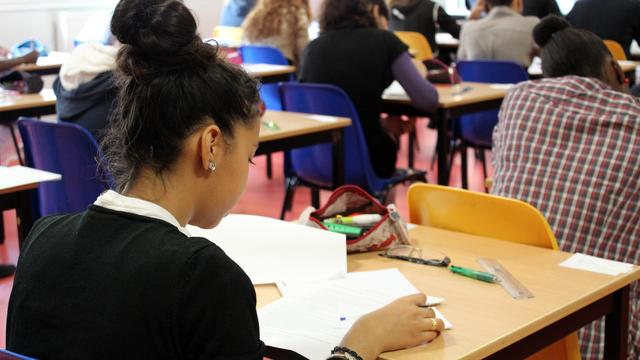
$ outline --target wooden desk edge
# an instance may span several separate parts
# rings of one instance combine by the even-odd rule
[[[22,191],[35,189],[39,186],[40,182],[36,182],[36,183],[27,184],[5,189],[0,189],[0,195],[10,194]]]

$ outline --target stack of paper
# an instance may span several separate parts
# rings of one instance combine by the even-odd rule
[[[187,228],[192,236],[200,236],[208,239],[217,245],[246,272],[254,284],[263,284],[297,280],[323,280],[344,277],[347,271],[346,248],[346,240],[344,235],[265,217],[249,215],[228,215],[215,229],[207,230],[191,226]]]
[[[633,264],[631,264],[605,259],[578,253],[559,264],[559,266],[564,267],[594,272],[616,276],[633,270]]]
[[[326,358],[332,348],[338,344],[349,329],[360,316],[380,308],[400,297],[417,293],[419,291],[396,269],[350,273],[343,279],[309,283],[297,282],[280,282],[278,286],[284,297],[258,310],[261,338],[266,344],[295,351],[311,359],[319,359]],[[443,319],[447,330],[453,326],[435,309],[437,317]],[[427,303],[440,303],[443,299],[429,296]]]

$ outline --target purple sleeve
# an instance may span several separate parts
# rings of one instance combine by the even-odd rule
[[[438,104],[438,95],[437,91],[433,85],[423,78],[415,67],[410,57],[409,53],[405,51],[394,60],[392,66],[392,72],[395,79],[400,83],[407,93],[415,108],[422,111],[429,112],[435,109]]]

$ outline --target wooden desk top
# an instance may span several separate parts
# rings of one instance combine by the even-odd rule
[[[410,231],[415,246],[437,249],[450,257],[454,265],[482,269],[476,260],[483,257],[496,259],[532,292],[536,298],[524,300],[515,300],[499,285],[486,283],[453,274],[442,268],[414,264],[379,257],[375,252],[348,256],[348,271],[365,271],[397,267],[417,288],[426,293],[446,298],[438,308],[453,325],[453,329],[445,332],[431,344],[410,349],[382,354],[381,359],[476,359],[485,357],[564,317],[591,302],[615,291],[640,278],[640,268],[636,266],[631,273],[613,276],[559,267],[559,263],[568,258],[572,254],[425,227],[419,227]],[[259,308],[279,298],[280,294],[274,285],[256,286]]]
[[[449,85],[435,84],[439,95],[439,107],[446,109],[472,104],[485,101],[503,99],[510,86],[501,84],[492,84],[469,82],[464,82],[458,85]],[[411,100],[403,89],[395,89],[382,95],[385,102],[403,105],[411,105]]]
[[[19,69],[23,71],[30,72],[46,70],[59,70],[64,62],[67,60],[71,53],[61,52],[52,52],[47,56],[39,57],[35,64],[26,64],[22,65]]]
[[[8,92],[0,92],[0,112],[6,111],[19,110],[54,105],[56,104],[56,97],[52,89],[44,89],[38,94],[20,94]]]
[[[297,67],[289,65],[260,64],[242,64],[242,66],[247,72],[256,77],[264,77],[286,75],[290,74],[295,73]]]
[[[347,118],[323,116],[299,113],[279,111],[267,111],[262,119],[263,123],[260,129],[259,141],[262,142],[277,140],[302,135],[340,128],[346,127],[351,125],[351,119]],[[276,130],[269,128],[263,124],[272,120],[280,129]]]

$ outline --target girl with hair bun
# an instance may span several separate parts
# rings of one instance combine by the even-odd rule
[[[101,144],[116,190],[103,193],[84,213],[43,217],[35,225],[23,245],[9,306],[7,325],[7,349],[32,357],[52,359],[261,359],[266,348],[260,339],[254,289],[246,273],[219,248],[207,239],[189,236],[187,223],[205,228],[215,227],[235,203],[246,185],[248,166],[258,146],[259,120],[264,108],[259,99],[256,80],[220,58],[216,46],[204,43],[196,32],[196,19],[180,0],[120,0],[111,23],[112,32],[122,44],[117,57],[116,83],[119,91],[111,124]],[[434,339],[444,326],[431,310],[419,306],[427,301],[424,293],[402,298],[358,320],[340,344],[367,359],[375,359],[381,352],[417,345]]]
[[[520,83],[510,90],[503,102],[498,122],[493,135],[493,147],[495,172],[492,193],[525,201],[542,211],[551,226],[562,250],[574,253],[583,253],[603,258],[635,264],[640,263],[640,100],[625,93],[627,89],[624,74],[601,40],[589,31],[572,28],[566,20],[554,16],[543,19],[534,29],[534,39],[542,49],[543,80]],[[604,347],[604,321],[596,321],[579,331],[583,359],[602,359]],[[640,286],[636,282],[630,289],[630,321],[628,359],[638,359],[640,355]]]

